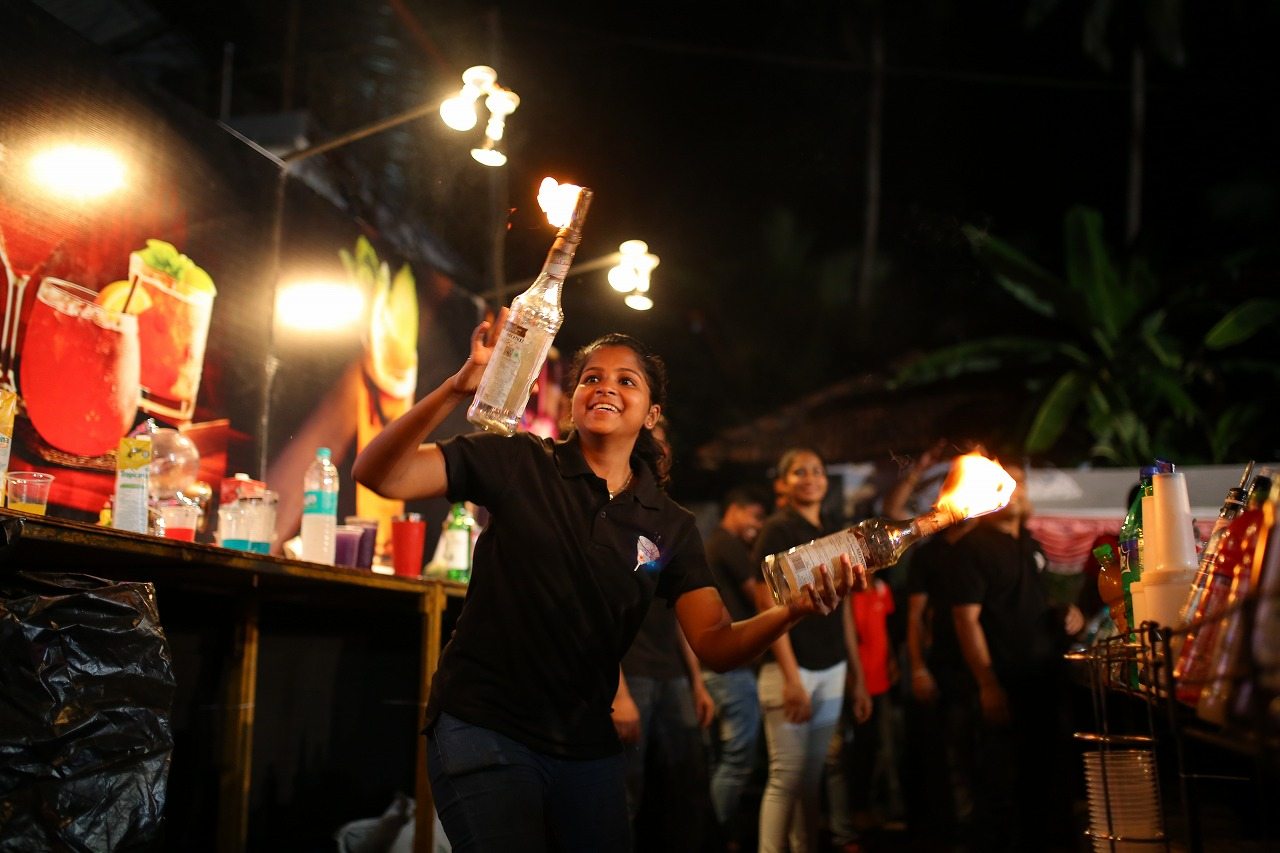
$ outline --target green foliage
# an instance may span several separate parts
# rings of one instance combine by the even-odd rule
[[[1205,339],[1205,345],[1214,350],[1221,350],[1245,342],[1256,333],[1275,323],[1280,316],[1280,300],[1259,298],[1250,300],[1237,307],[1226,315],[1210,330]]]
[[[1031,407],[1023,448],[1031,455],[1055,457],[1067,437],[1085,432],[1090,438],[1089,458],[1117,465],[1139,465],[1158,455],[1183,461],[1226,461],[1247,446],[1263,423],[1251,407],[1233,405],[1260,381],[1270,388],[1280,376],[1280,365],[1271,361],[1241,358],[1235,351],[1280,318],[1280,300],[1253,299],[1233,308],[1205,305],[1198,288],[1164,289],[1146,261],[1136,257],[1118,263],[1105,243],[1102,216],[1087,207],[1069,209],[1064,220],[1064,275],[1056,276],[1014,248],[972,225],[962,230],[977,257],[998,284],[1031,314],[1051,320],[1052,334],[1033,337],[1000,336],[971,341],[926,354],[902,369],[894,383],[899,386],[945,381],[965,374],[1002,372],[1024,376]]]

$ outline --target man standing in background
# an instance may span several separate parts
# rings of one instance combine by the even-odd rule
[[[754,666],[745,666],[725,673],[703,672],[704,683],[715,702],[719,727],[718,752],[710,782],[712,804],[728,850],[739,849],[742,841],[735,829],[735,817],[739,814],[742,794],[755,768],[761,723],[760,709]],[[721,521],[705,540],[706,556],[722,598],[733,619],[750,618],[756,611],[756,598],[761,572],[750,560],[750,545],[760,530],[766,511],[765,498],[743,488],[730,490],[723,500]]]
[[[987,851],[1020,851],[1035,842],[1040,850],[1074,850],[1077,841],[1070,812],[1072,766],[1067,753],[1071,742],[1063,656],[1069,638],[1084,625],[1080,612],[1074,605],[1064,609],[1052,607],[1040,577],[1047,561],[1039,544],[1024,527],[1032,506],[1025,496],[1025,475],[1021,466],[1005,465],[1019,485],[1006,509],[978,518],[972,530],[952,546],[952,568],[947,578],[957,641],[978,691],[982,722],[976,765],[975,797],[976,845]]]

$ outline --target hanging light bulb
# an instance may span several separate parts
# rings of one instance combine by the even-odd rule
[[[461,131],[471,130],[478,122],[477,104],[481,95],[485,96],[484,104],[489,114],[485,129],[485,139],[481,145],[470,150],[471,155],[478,163],[496,168],[507,163],[507,156],[497,148],[497,143],[504,137],[506,117],[517,109],[520,99],[516,93],[496,84],[496,71],[488,66],[473,66],[463,73],[463,88],[459,94],[447,99],[441,104],[440,111],[442,119],[449,127]]]
[[[504,122],[506,117],[512,113],[518,108],[520,101],[519,96],[513,91],[495,85],[485,100],[486,107],[494,118],[500,123]]]
[[[650,274],[660,261],[659,257],[649,253],[647,243],[641,240],[628,240],[620,245],[619,260],[617,265],[609,270],[608,279],[612,288],[621,293],[627,294],[623,303],[635,310],[648,310],[653,307],[653,301],[647,294],[650,284]]]
[[[489,66],[474,66],[467,69],[462,75],[463,87],[459,94],[445,100],[440,106],[440,116],[447,126],[458,131],[465,131],[473,129],[477,122],[476,103],[481,95],[492,89],[496,80],[496,72]]]
[[[490,167],[501,167],[507,162],[507,156],[497,149],[494,139],[486,135],[484,142],[480,147],[471,149],[470,154],[477,162]]]

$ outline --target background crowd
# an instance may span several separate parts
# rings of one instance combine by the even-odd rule
[[[1079,850],[1084,841],[1082,820],[1072,809],[1084,798],[1071,745],[1071,700],[1062,655],[1087,618],[1071,602],[1057,601],[1044,581],[1045,554],[1024,524],[1034,509],[1022,489],[1005,510],[954,526],[915,547],[835,613],[800,623],[753,664],[720,675],[701,668],[685,653],[672,620],[653,614],[624,665],[614,722],[628,743],[636,850],[862,851]],[[832,511],[825,464],[815,450],[795,447],[782,455],[767,481],[741,484],[724,495],[715,527],[705,534],[707,555],[722,597],[737,620],[769,601],[759,570],[761,558],[860,521]],[[949,462],[941,444],[905,464],[895,483],[864,505],[867,513],[908,520],[936,499],[928,473]],[[638,734],[628,730],[637,683],[650,696],[651,684],[661,684]],[[665,658],[651,653],[654,634],[664,639]],[[1023,468],[1001,460],[1022,486]]]

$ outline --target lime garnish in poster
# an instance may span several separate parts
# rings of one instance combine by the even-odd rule
[[[146,248],[136,252],[143,262],[153,269],[167,274],[173,278],[181,290],[187,292],[204,292],[212,295],[216,295],[216,289],[212,280],[208,273],[183,254],[172,244],[158,239],[147,239]]]

